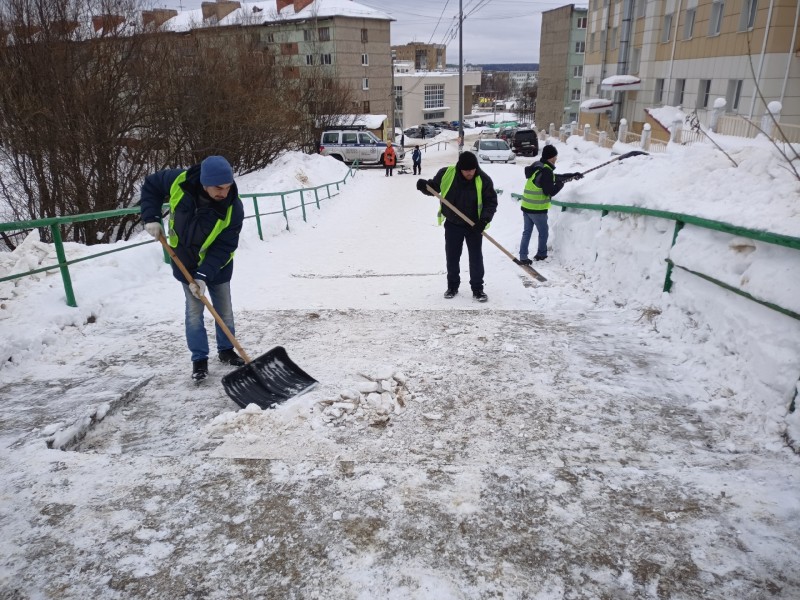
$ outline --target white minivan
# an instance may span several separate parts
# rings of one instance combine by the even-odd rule
[[[514,164],[516,161],[516,155],[505,140],[499,139],[478,139],[473,146],[473,152],[478,158],[479,163],[499,163]]]
[[[382,164],[384,152],[388,144],[375,136],[372,132],[364,130],[340,130],[327,130],[322,133],[319,151],[323,156],[331,156],[346,163],[351,163],[357,160],[362,164]],[[398,161],[404,159],[405,151],[400,145],[394,146]]]

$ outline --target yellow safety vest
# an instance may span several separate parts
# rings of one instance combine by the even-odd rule
[[[532,173],[531,177],[527,180],[523,195],[523,199],[521,202],[521,207],[531,210],[549,210],[551,206],[550,197],[545,194],[541,188],[535,185],[534,181],[536,177],[542,170],[538,169]],[[553,170],[553,167],[546,162],[542,167]]]
[[[444,199],[452,184],[456,175],[456,166],[449,166],[442,177],[440,188],[440,194]],[[478,206],[478,217],[479,219],[482,211],[482,178],[477,174],[475,178],[476,183]],[[442,225],[444,218],[441,209],[441,203],[438,214],[438,224]]]

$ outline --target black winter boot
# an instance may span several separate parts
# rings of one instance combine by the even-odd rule
[[[451,299],[458,293],[457,289],[449,288],[448,288],[444,294],[444,298],[447,299]]]
[[[240,357],[236,353],[233,349],[229,349],[219,352],[219,360],[223,363],[238,367],[245,365],[245,361]]]
[[[208,372],[208,359],[201,359],[199,360],[193,361],[193,366],[192,379],[196,382],[202,381],[207,378]]]

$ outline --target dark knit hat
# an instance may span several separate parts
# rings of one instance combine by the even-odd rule
[[[552,145],[548,144],[544,146],[541,155],[541,159],[543,162],[548,160],[553,157],[558,155],[556,148]]]
[[[460,170],[472,170],[477,169],[479,165],[477,157],[472,153],[468,151],[464,151],[459,157],[456,167]]]
[[[201,184],[206,187],[215,186],[222,186],[232,184],[234,180],[233,171],[227,160],[221,156],[209,156],[201,162],[200,180]]]

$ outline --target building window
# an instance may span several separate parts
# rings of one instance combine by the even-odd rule
[[[701,79],[699,83],[697,107],[700,108],[708,108],[710,96],[711,80],[707,79]]]
[[[653,97],[654,104],[660,105],[663,101],[663,97],[664,85],[665,81],[662,77],[658,79],[656,79],[655,84],[654,99]]]
[[[724,9],[724,4],[723,0],[715,0],[712,4],[711,16],[709,22],[709,31],[708,35],[711,36],[719,35],[721,30],[721,26]]]
[[[395,104],[396,110],[403,110],[403,86],[394,86],[395,98]]]
[[[675,79],[675,87],[673,99],[673,106],[682,106],[684,101],[684,95],[686,79]]]
[[[587,17],[580,17],[577,19],[577,23],[576,25],[578,29],[586,29],[587,27]]]
[[[318,39],[322,42],[331,40],[330,31],[330,27],[319,27],[318,30]]]
[[[362,90],[369,90],[369,78],[363,78],[362,81]]]
[[[272,43],[274,43],[275,39],[274,38],[274,34],[272,33],[268,33],[266,37],[267,38],[267,42]]]
[[[665,14],[662,25],[661,38],[661,43],[666,43],[670,41],[672,26],[673,14]]]
[[[363,43],[367,43],[368,41],[368,29],[362,27],[361,32],[361,42]]]
[[[726,96],[726,100],[729,112],[738,111],[742,88],[743,80],[729,80]]]
[[[629,73],[634,75],[639,73],[640,68],[641,56],[641,48],[636,47],[631,49],[631,58],[629,64]]]
[[[591,33],[590,36],[589,52],[594,52],[595,50],[595,33]]]
[[[435,108],[444,108],[444,84],[430,84],[424,86],[424,109]]]
[[[684,32],[683,39],[688,40],[692,38],[694,25],[695,24],[696,8],[691,8],[686,11],[684,27]]]
[[[368,101],[363,101],[362,106],[362,110],[364,114],[368,114],[371,112],[370,109],[370,102]]]
[[[429,112],[431,113],[426,113],[426,119],[432,120],[437,119],[444,119],[445,113],[443,112]]]
[[[585,43],[584,41],[580,41],[575,43],[575,53],[580,54],[586,53],[585,52]]]
[[[583,76],[583,65],[576,65],[578,66],[573,66],[573,77],[577,77],[579,78]]]
[[[570,93],[570,97],[571,101],[575,102],[581,100],[581,90],[579,89],[572,89]]]
[[[755,23],[755,19],[757,11],[757,0],[744,0],[744,3],[739,25],[739,31],[748,31],[753,29]]]
[[[306,55],[306,65],[313,65],[314,63],[314,55]]]
[[[636,0],[634,12],[635,18],[643,18],[646,14],[646,0]]]
[[[617,27],[613,27],[612,30],[611,48],[613,49],[617,49],[618,29]]]
[[[313,40],[312,39],[312,34],[311,30],[303,30],[304,41],[308,42]]]
[[[320,57],[320,64],[327,65],[333,64],[332,63],[332,55],[328,53],[326,54],[321,54]]]
[[[361,60],[361,64],[364,66],[368,66],[369,64],[368,54],[364,53],[366,54],[362,54]]]

